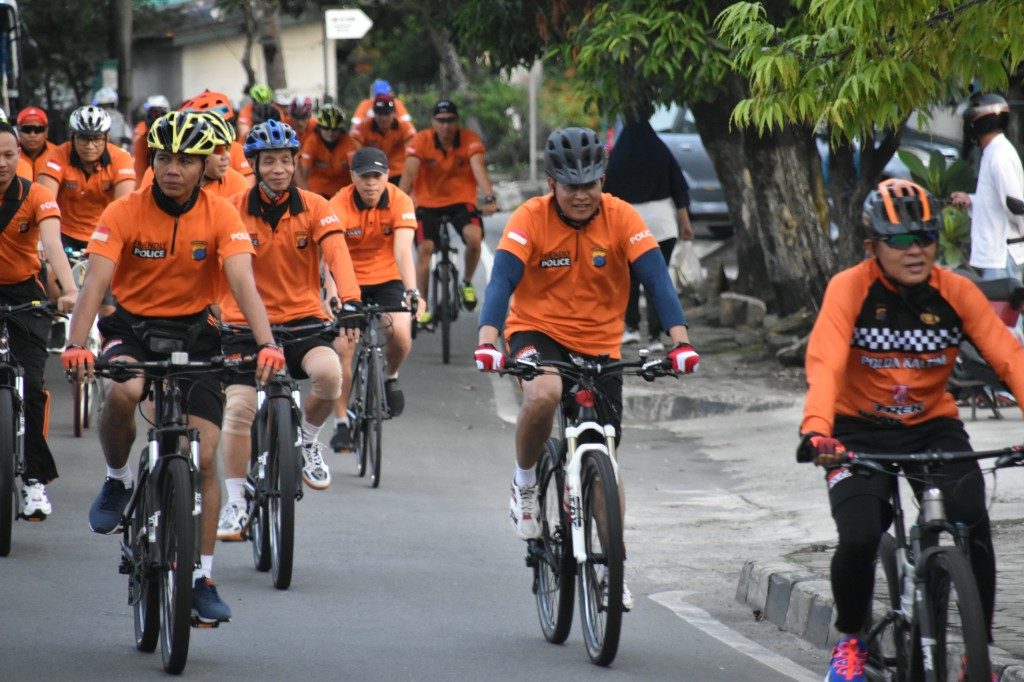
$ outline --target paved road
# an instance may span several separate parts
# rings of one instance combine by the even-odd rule
[[[327,492],[310,492],[300,504],[295,577],[288,592],[274,590],[267,575],[253,571],[249,544],[220,544],[213,573],[235,619],[218,630],[195,631],[186,674],[195,679],[285,678],[377,680],[503,680],[552,675],[562,679],[591,679],[597,672],[587,660],[578,627],[564,647],[547,645],[539,632],[522,545],[512,535],[504,515],[512,460],[512,428],[495,414],[493,384],[464,361],[475,345],[475,323],[468,318],[458,323],[453,366],[441,367],[438,338],[422,336],[402,377],[407,395],[407,413],[386,427],[383,484],[377,491],[355,476],[351,456],[331,455],[335,483]],[[89,533],[85,513],[102,477],[102,463],[94,433],[74,440],[68,422],[69,392],[53,362],[49,376],[54,395],[51,437],[62,475],[49,489],[55,515],[42,524],[16,524],[11,556],[0,561],[0,598],[5,620],[0,632],[0,677],[11,680],[31,676],[56,679],[135,679],[160,675],[159,655],[143,655],[133,649],[125,578],[117,574],[117,539]],[[649,582],[641,561],[630,568],[638,605],[626,621],[619,656],[609,674],[618,679],[765,681],[820,678],[770,651],[780,651],[813,668],[820,657],[787,636],[742,623],[745,616],[728,592],[715,597],[721,581],[674,583],[662,573]],[[696,457],[679,460],[680,441],[659,430],[636,429],[629,434],[627,474],[640,490],[653,481],[716,493],[726,477]],[[740,631],[759,638],[767,649],[745,638]],[[651,521],[640,503],[644,527]]]

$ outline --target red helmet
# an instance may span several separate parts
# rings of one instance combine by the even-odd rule
[[[289,105],[289,115],[293,118],[307,118],[311,115],[313,107],[313,100],[309,97],[295,97]]]
[[[227,95],[223,93],[209,90],[208,89],[190,99],[186,100],[180,105],[179,110],[197,113],[203,111],[211,110],[221,115],[224,119],[229,121],[234,118],[235,112]]]

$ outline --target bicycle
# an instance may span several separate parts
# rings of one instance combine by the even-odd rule
[[[91,380],[80,382],[72,382],[72,425],[75,438],[82,437],[85,430],[91,427],[93,416],[99,414],[105,402],[107,386],[103,378],[95,377]],[[86,252],[68,247],[64,247],[71,266],[72,277],[79,288],[83,285],[88,261]],[[97,321],[94,320],[84,346],[96,356],[100,354],[102,341],[98,328]],[[65,319],[61,324],[68,325]],[[67,329],[65,329],[65,338],[67,338]]]
[[[8,556],[11,549],[12,528],[14,520],[20,516],[20,495],[18,491],[18,479],[25,471],[24,451],[26,426],[25,419],[25,381],[24,370],[11,350],[8,319],[23,327],[25,325],[13,315],[34,310],[41,315],[53,313],[52,305],[43,301],[33,301],[14,305],[0,305],[0,557]]]
[[[295,505],[304,496],[301,481],[301,398],[298,383],[284,371],[275,375],[264,385],[256,384],[257,413],[252,428],[250,471],[246,479],[247,523],[242,533],[252,542],[254,568],[261,572],[270,571],[275,588],[282,590],[289,589],[293,573]],[[284,346],[324,334],[338,335],[337,322],[323,321],[309,324],[272,326],[274,337]],[[221,332],[251,336],[250,328],[242,325],[220,324]]]
[[[533,587],[542,631],[547,641],[558,644],[565,641],[571,629],[574,581],[578,589],[580,617],[588,656],[597,665],[608,666],[617,654],[623,611],[624,543],[616,451],[616,427],[599,421],[599,406],[606,406],[606,399],[598,386],[600,379],[619,374],[636,374],[648,381],[671,374],[662,359],[648,359],[643,354],[639,361],[588,360],[574,355],[570,361],[520,359],[502,372],[528,381],[549,369],[573,383],[562,399],[558,414],[559,438],[548,438],[537,467],[539,523],[542,537],[527,541],[526,565],[534,570]]]
[[[455,228],[451,215],[446,214],[439,217],[439,240],[432,258],[433,264],[430,277],[429,292],[433,307],[433,325],[440,325],[442,349],[442,364],[449,364],[451,353],[451,325],[457,319],[461,303],[459,288],[459,271],[452,258],[459,251],[451,244],[449,230]]]
[[[94,372],[112,380],[123,381],[142,375],[149,381],[148,393],[153,402],[153,420],[139,462],[136,483],[123,515],[120,572],[129,576],[129,603],[133,608],[135,643],[138,651],[153,652],[159,639],[164,670],[175,675],[184,669],[187,659],[191,627],[217,627],[219,623],[202,623],[192,616],[193,571],[199,564],[198,543],[199,525],[194,519],[201,514],[201,494],[199,486],[199,430],[187,425],[179,379],[186,375],[237,367],[242,363],[218,358],[193,362],[185,352],[173,352],[167,360],[138,362],[96,361]]]
[[[353,362],[353,388],[351,414],[352,431],[354,438],[358,477],[364,477],[369,468],[371,488],[379,487],[381,479],[382,422],[392,417],[385,396],[385,362],[383,348],[387,340],[382,328],[381,319],[386,313],[411,311],[403,306],[384,306],[372,303],[363,305],[363,312],[367,321],[366,328],[362,331]],[[416,310],[416,301],[413,301],[412,312]]]
[[[936,451],[908,454],[882,454],[848,453],[848,463],[854,471],[859,469],[892,476],[893,533],[882,535],[877,558],[883,569],[886,611],[863,638],[868,652],[867,669],[883,680],[939,682],[962,679],[972,682],[990,682],[991,674],[986,623],[977,587],[967,554],[968,529],[961,524],[950,523],[945,517],[942,491],[930,482],[930,475],[944,463],[980,460],[999,457],[992,470],[1021,465],[1024,461],[1024,445],[995,450],[972,452],[946,452]],[[920,465],[929,484],[922,494],[918,520],[906,532],[898,481],[909,474],[895,467],[907,464]],[[966,666],[967,678],[959,677],[962,666]]]

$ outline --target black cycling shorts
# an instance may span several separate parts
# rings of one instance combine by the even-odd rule
[[[284,351],[287,369],[291,377],[297,380],[307,379],[308,375],[301,369],[302,362],[307,353],[314,348],[322,346],[332,348],[333,336],[327,332],[319,335],[292,341],[284,337],[276,339]],[[224,356],[241,355],[256,355],[258,346],[249,334],[239,334],[225,333],[222,338]],[[255,386],[255,369],[232,371],[225,383],[229,385],[243,384],[244,385]],[[280,326],[303,326],[325,321],[316,317],[304,317]]]
[[[133,328],[133,324],[143,323],[148,319],[132,315],[119,306],[112,315],[100,318],[98,326],[104,340],[100,357],[107,361],[126,356],[142,361],[167,360],[170,354],[151,351],[148,346]],[[219,426],[222,421],[224,399],[219,378],[212,374],[202,376],[185,376],[179,382],[179,386],[186,397],[185,413],[206,419]],[[190,342],[186,344],[185,349],[192,360],[207,360],[221,354],[220,333],[211,320],[208,312],[204,311],[195,315],[170,318],[147,318],[159,321],[169,321],[192,327],[197,330]]]
[[[416,208],[417,221],[416,244],[427,239],[437,244],[440,240],[440,230],[442,224],[447,218],[455,228],[463,242],[465,244],[464,228],[470,225],[479,226],[483,232],[483,223],[481,214],[473,204],[466,203],[434,208]]]
[[[403,283],[399,280],[392,280],[372,285],[360,286],[361,295],[361,299],[364,304],[372,303],[385,307],[395,307],[404,306],[405,302],[405,288]]]
[[[571,351],[543,333],[535,331],[523,331],[512,333],[508,340],[508,354],[513,361],[522,358],[537,358],[545,360],[553,360],[570,361],[572,354],[592,360],[596,358]],[[612,425],[616,428],[617,442],[621,437],[621,423],[623,380],[621,374],[605,376],[599,380],[596,387],[605,399],[602,403],[598,403],[598,415],[601,421]],[[575,408],[574,400],[568,393],[574,384],[571,380],[563,377],[562,381],[563,391],[563,409],[571,415]]]

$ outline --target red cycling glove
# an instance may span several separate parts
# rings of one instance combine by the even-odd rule
[[[88,371],[91,370],[95,362],[95,356],[91,350],[78,346],[68,346],[61,354],[61,361],[64,369],[69,372],[75,371],[80,367],[84,368]]]
[[[846,452],[845,446],[836,438],[813,432],[804,435],[798,448],[797,455],[798,462],[812,462],[816,455],[831,454],[842,454]]]
[[[694,373],[699,370],[700,356],[689,343],[680,343],[670,350],[667,356],[671,368],[674,372],[686,374]]]
[[[269,367],[275,373],[279,372],[285,365],[285,357],[282,350],[279,346],[271,344],[265,344],[260,349],[257,358],[257,367]]]
[[[503,369],[505,365],[505,355],[495,347],[494,344],[480,344],[474,354],[476,365],[480,371],[489,372],[497,371]]]

